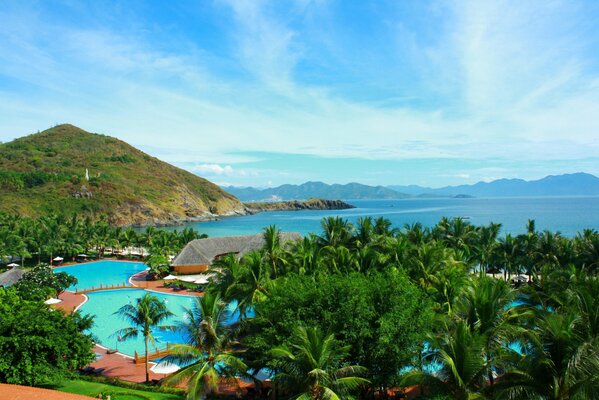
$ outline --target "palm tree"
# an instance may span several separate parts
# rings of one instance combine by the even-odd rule
[[[137,233],[130,227],[128,227],[122,231],[118,237],[119,243],[122,247],[127,248],[129,252],[128,255],[129,259],[131,256],[131,250],[132,246],[136,243],[137,239]]]
[[[519,270],[519,252],[520,248],[516,239],[512,235],[508,234],[503,238],[499,239],[498,260],[503,266],[504,280],[509,280],[512,273],[518,274]]]
[[[292,394],[292,398],[305,400],[310,399],[318,400],[347,398],[361,386],[368,384],[369,380],[359,377],[367,371],[363,367],[345,364],[344,360],[349,350],[349,346],[341,347],[335,340],[333,334],[326,336],[316,327],[306,328],[301,326],[296,328],[294,336],[289,346],[281,346],[272,350],[271,354],[276,358],[279,370],[274,377],[274,381]]]
[[[352,238],[353,225],[346,220],[339,217],[326,217],[320,222],[323,230],[323,234],[321,238],[322,244],[324,246],[336,247],[340,245],[347,246]]]
[[[526,353],[514,362],[514,368],[503,376],[502,380],[497,385],[497,393],[499,398],[509,399],[532,398],[546,400],[568,400],[573,399],[590,400],[599,398],[599,350],[597,342],[585,340],[579,333],[577,327],[581,320],[574,314],[564,314],[557,312],[542,312],[540,317],[536,320],[531,343]]]
[[[589,229],[585,229],[582,234],[577,235],[575,243],[576,243],[578,256],[581,260],[580,264],[586,266],[591,272],[595,272],[599,271],[599,234],[597,231]]]
[[[222,378],[234,381],[236,373],[245,372],[248,367],[229,350],[232,344],[230,327],[226,325],[229,314],[224,303],[219,295],[208,292],[202,297],[198,297],[193,308],[185,311],[184,322],[180,325],[187,343],[171,346],[171,354],[165,357],[165,362],[183,366],[183,368],[166,378],[163,384],[170,385],[175,385],[183,381],[188,381],[188,390],[187,399],[192,400],[218,393],[218,381]]]
[[[226,301],[232,300],[230,288],[238,282],[240,281],[243,272],[239,257],[232,253],[216,259],[211,265],[210,268],[215,274],[215,278],[211,287],[212,292],[217,293]]]
[[[327,265],[330,273],[341,273],[348,274],[357,270],[359,266],[358,261],[355,255],[356,253],[349,250],[347,247],[339,245],[335,247],[329,246],[324,247],[322,253],[324,257],[323,260],[323,264]]]
[[[525,267],[530,280],[531,275],[535,272],[538,240],[539,236],[535,229],[535,220],[528,220],[527,225],[527,233],[522,235],[518,235],[517,239],[520,249],[521,260],[520,264]]]
[[[314,276],[319,271],[321,257],[320,253],[321,249],[318,243],[318,239],[313,233],[308,236],[306,236],[301,240],[297,241],[292,244],[291,253],[292,257],[291,261],[294,272],[304,275]]]
[[[423,227],[421,223],[417,222],[412,224],[404,224],[404,230],[403,235],[413,244],[417,245],[421,244],[425,242],[429,235],[428,229]]]
[[[158,230],[152,240],[151,254],[160,254],[168,258],[174,251],[174,247],[176,244],[176,233],[172,233],[164,230]]]
[[[131,338],[137,338],[139,334],[143,335],[145,348],[145,366],[146,382],[149,382],[149,368],[148,370],[149,356],[148,349],[150,343],[155,346],[155,339],[153,333],[153,329],[166,330],[174,330],[175,327],[170,325],[160,325],[173,315],[167,308],[166,305],[155,296],[150,293],[146,293],[140,298],[138,298],[135,305],[129,304],[124,305],[115,313],[128,322],[131,326],[117,331],[114,335],[120,336],[121,340],[127,340]]]
[[[263,248],[264,256],[270,267],[272,275],[276,278],[283,272],[282,269],[288,263],[285,257],[285,253],[284,245],[281,241],[280,230],[273,225],[271,225],[263,229],[264,244]]]
[[[386,237],[394,235],[397,231],[396,230],[391,228],[392,224],[390,220],[383,217],[379,217],[375,219],[374,224],[374,230],[375,234],[381,236]]]
[[[251,252],[246,255],[242,261],[243,270],[242,279],[233,286],[232,290],[233,296],[238,302],[237,307],[240,313],[240,318],[245,319],[249,310],[251,310],[255,304],[266,299],[272,281],[268,270],[263,260],[258,252]]]
[[[490,262],[493,258],[494,253],[498,246],[497,239],[501,225],[499,224],[492,223],[487,226],[483,226],[478,229],[478,236],[475,241],[473,248],[475,254],[479,265],[479,271],[482,276],[487,272]]]
[[[354,240],[357,247],[361,247],[366,245],[370,243],[374,240],[375,234],[375,229],[372,217],[360,217],[357,222],[356,229],[356,233],[354,237]]]
[[[457,250],[463,250],[469,253],[469,247],[472,241],[476,236],[476,232],[472,225],[462,218],[454,218],[450,220],[444,239],[451,247]]]
[[[524,333],[524,328],[519,328],[517,322],[520,316],[517,308],[511,306],[516,294],[505,281],[486,277],[482,277],[473,281],[461,294],[461,300],[458,304],[456,314],[466,322],[469,329],[473,332],[484,338],[484,357],[486,361],[487,376],[491,387],[494,383],[493,372],[497,372],[499,355],[506,344],[514,341],[519,335]]]
[[[459,321],[453,327],[449,321],[444,325],[444,329],[437,337],[431,337],[431,350],[425,355],[424,360],[439,364],[441,368],[433,373],[417,370],[409,371],[402,379],[400,383],[404,386],[419,384],[434,391],[448,394],[456,400],[464,400],[483,399],[481,392],[483,385],[485,366],[485,361],[483,353],[485,337],[471,331],[465,321]]]

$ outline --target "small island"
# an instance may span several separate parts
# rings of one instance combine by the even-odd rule
[[[247,212],[252,214],[261,212],[272,211],[288,211],[311,210],[338,210],[355,208],[356,207],[341,200],[332,200],[316,198],[312,198],[304,201],[294,200],[288,201],[266,202],[248,202],[244,203]]]

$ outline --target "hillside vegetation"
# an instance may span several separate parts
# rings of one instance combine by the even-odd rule
[[[13,212],[34,217],[50,213],[73,213],[92,215],[106,214],[111,223],[122,225],[140,225],[171,224],[184,221],[208,219],[224,215],[245,214],[245,209],[239,200],[205,179],[161,161],[113,137],[91,133],[71,125],[59,125],[50,129],[0,145],[0,211]]]

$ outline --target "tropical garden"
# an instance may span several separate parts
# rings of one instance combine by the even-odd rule
[[[340,218],[332,217],[322,220],[322,233],[309,235],[294,243],[281,243],[276,226],[264,228],[265,246],[240,258],[230,254],[220,258],[211,266],[215,275],[208,289],[177,327],[160,322],[170,311],[150,295],[119,311],[131,324],[131,329],[121,334],[142,335],[148,342],[156,329],[182,329],[187,343],[174,346],[166,361],[183,367],[162,382],[163,386],[187,384],[189,399],[218,396],[224,386],[253,381],[252,397],[313,399],[402,397],[406,391],[425,399],[598,399],[599,391],[599,233],[588,229],[571,238],[553,232],[537,230],[531,220],[520,235],[500,234],[500,225],[475,226],[462,219],[444,219],[431,228],[416,224],[395,228],[385,219],[362,218],[354,225]],[[4,216],[0,223],[0,252],[5,255],[21,254],[27,259],[50,259],[53,254],[70,254],[113,246],[129,247],[115,235],[89,234],[67,253],[64,236],[37,241],[22,229],[23,219]],[[151,243],[147,233],[135,234],[149,245],[150,257],[164,257],[187,243],[176,234],[150,230]],[[78,224],[117,232],[102,221]],[[238,323],[229,324],[230,303],[240,315]],[[153,239],[171,234],[171,242]],[[41,227],[41,221],[23,223]]]

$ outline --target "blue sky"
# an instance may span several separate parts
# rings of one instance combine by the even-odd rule
[[[9,1],[0,2],[0,142],[66,122],[123,139],[147,152],[221,184],[265,186],[319,180],[330,183],[409,184],[439,186],[508,177],[532,179],[551,174],[582,171],[599,174],[599,23],[599,1],[508,1],[261,0],[152,1]]]

